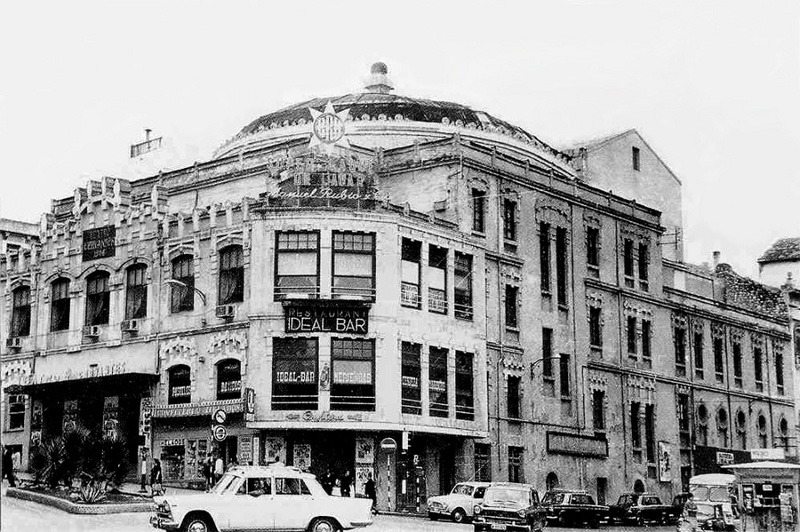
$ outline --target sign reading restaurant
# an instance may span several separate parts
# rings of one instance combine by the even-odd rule
[[[285,312],[285,329],[287,333],[333,333],[368,334],[368,309],[364,308],[343,307],[323,308],[299,305],[301,306],[287,306]]]
[[[115,228],[113,225],[96,228],[88,229],[83,232],[82,261],[88,261],[115,256]]]

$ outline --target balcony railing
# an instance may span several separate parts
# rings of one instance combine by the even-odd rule
[[[374,395],[370,396],[334,395],[331,395],[330,400],[331,410],[346,410],[369,411],[374,411],[376,402]]]
[[[279,395],[273,394],[272,399],[272,410],[314,410],[318,408],[318,394],[302,395]]]
[[[420,295],[420,289],[419,285],[406,282],[401,282],[401,305],[409,307],[418,308],[420,307],[421,300]]]
[[[447,304],[446,291],[434,288],[429,288],[428,293],[428,303],[430,311],[440,313],[447,313]]]
[[[431,417],[449,417],[449,406],[447,403],[431,402],[429,409],[429,413]]]
[[[276,300],[291,299],[315,299],[319,297],[319,284],[317,276],[296,276],[284,275],[277,278],[274,290]]]
[[[401,400],[402,413],[407,414],[418,415],[422,415],[422,405],[421,400],[404,398]]]
[[[375,297],[374,279],[370,277],[342,276],[337,275],[333,277],[332,294],[332,299],[361,299],[374,301]]]
[[[455,409],[456,419],[473,421],[475,417],[475,410],[474,406],[468,405],[456,405]]]

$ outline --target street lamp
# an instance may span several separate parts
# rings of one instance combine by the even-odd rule
[[[203,310],[201,322],[204,327],[206,324],[206,311],[207,299],[205,294],[200,290],[196,287],[192,286],[193,291],[198,294],[201,299],[203,306]],[[168,279],[163,281],[164,284],[180,286],[186,289],[191,288],[187,284],[179,280],[175,279]]]
[[[541,358],[534,361],[530,363],[530,374],[532,379],[535,378],[535,369],[536,365],[548,360],[560,360],[560,354],[554,354],[556,355]]]

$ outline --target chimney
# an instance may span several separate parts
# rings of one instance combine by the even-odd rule
[[[145,134],[146,136],[145,140],[148,141],[150,140],[150,135],[152,130],[150,128],[146,128],[145,130]]]
[[[715,271],[720,262],[720,255],[721,255],[720,251],[713,251],[713,266]]]

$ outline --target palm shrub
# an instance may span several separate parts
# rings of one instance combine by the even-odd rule
[[[55,489],[59,483],[67,481],[70,478],[68,472],[69,468],[68,463],[67,454],[64,442],[61,437],[55,437],[42,442],[34,455],[31,465],[34,472],[35,481],[44,483],[52,489]]]

